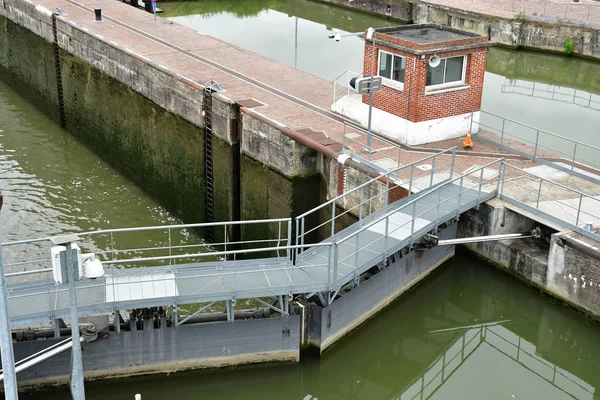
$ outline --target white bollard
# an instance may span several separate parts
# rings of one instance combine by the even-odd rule
[[[141,400],[141,394],[135,394],[135,400]]]

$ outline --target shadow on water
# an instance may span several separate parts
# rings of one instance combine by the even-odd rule
[[[458,256],[329,351],[319,359],[304,355],[300,364],[244,368],[224,371],[194,372],[123,379],[106,382],[92,382],[87,385],[87,399],[132,399],[135,393],[141,393],[144,400],[165,398],[188,399],[402,399],[436,398],[440,399],[573,398],[598,398],[600,350],[600,327],[595,323],[588,322],[572,309],[549,299],[504,273],[463,255]],[[29,393],[47,399],[57,399],[66,394],[66,388]]]

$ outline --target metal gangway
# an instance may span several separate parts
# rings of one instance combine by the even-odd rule
[[[456,147],[400,167],[366,181],[293,220],[291,218],[113,229],[77,233],[80,249],[95,252],[105,270],[105,275],[97,279],[81,279],[76,282],[77,309],[79,314],[107,313],[148,307],[171,306],[176,310],[178,305],[226,301],[228,314],[233,318],[233,307],[237,299],[252,299],[265,304],[263,298],[272,296],[281,299],[277,311],[287,315],[291,297],[300,294],[322,293],[330,303],[342,287],[355,281],[360,274],[379,264],[384,264],[389,256],[404,248],[411,249],[423,236],[496,195],[502,159],[469,170],[466,174],[454,176]],[[53,237],[15,241],[2,244],[5,263],[3,268],[18,267],[22,272],[6,273],[10,323],[19,324],[54,320],[69,316],[70,299],[68,285],[55,283],[49,257]],[[204,228],[210,225],[217,233],[222,230],[224,239],[216,244],[173,244],[172,237],[183,233],[189,236],[191,229]],[[157,231],[167,232],[165,243],[154,243],[146,247],[116,249],[115,242],[120,235],[129,244],[132,237]],[[257,240],[230,241],[227,235],[233,225],[241,225],[241,231],[258,230],[268,236]],[[326,212],[331,214],[324,222],[318,222],[318,216]],[[94,246],[101,238],[106,245],[101,249]],[[404,197],[397,194],[402,191],[414,194]],[[32,280],[22,281],[23,275],[27,275]],[[295,221],[295,236],[291,235]],[[11,278],[22,280],[10,283]]]

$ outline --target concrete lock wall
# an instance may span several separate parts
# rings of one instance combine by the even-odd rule
[[[344,7],[379,15],[386,16],[408,22],[412,21],[412,2],[407,0],[363,0],[359,1],[351,0],[316,0],[321,2],[333,4]]]
[[[521,47],[538,49],[564,53],[564,45],[565,39],[570,38],[573,42],[575,52],[581,55],[600,59],[600,38],[597,30],[592,27],[558,22],[552,23],[539,21],[519,19],[509,19],[478,14],[439,5],[416,1],[413,7],[413,18],[415,23],[433,23],[452,27],[488,36],[491,41],[508,46],[517,48]]]
[[[595,317],[600,319],[600,252],[579,242],[574,233],[568,232],[551,234],[551,241],[540,239],[524,239],[484,242],[465,245],[469,250],[531,284]],[[481,205],[480,210],[471,210],[462,215],[459,223],[458,236],[465,237],[524,232],[539,226],[547,233],[553,230],[506,208],[502,201],[496,199]]]
[[[244,320],[229,322],[218,322],[193,325],[117,333],[113,332],[90,343],[83,343],[83,355],[85,379],[101,379],[155,373],[168,373],[191,369],[225,367],[232,365],[265,362],[298,362],[300,354],[300,316]],[[68,382],[71,356],[68,351],[43,362],[19,374],[19,384],[22,388]],[[50,339],[15,343],[15,359],[20,360],[55,343],[59,339]]]
[[[389,257],[389,266],[378,273],[324,308],[314,305],[310,307],[308,318],[307,339],[310,345],[319,348],[321,353],[363,323],[389,304],[395,299],[427,276],[439,266],[449,259],[454,256],[454,246],[440,246],[424,251],[414,250],[405,255],[397,253]],[[439,233],[439,237],[443,239],[455,238],[457,226],[453,224]]]

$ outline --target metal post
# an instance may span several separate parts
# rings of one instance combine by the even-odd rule
[[[408,194],[409,196],[412,192],[412,186],[413,176],[414,168],[414,164],[412,164],[410,170],[409,183]]]
[[[120,333],[121,331],[120,318],[120,313],[118,309],[115,310],[115,315],[113,323],[114,323],[116,330],[117,333]]]
[[[333,284],[336,285],[337,283],[338,264],[339,256],[339,248],[337,242],[334,242],[334,260],[333,279]],[[358,268],[358,264],[356,267],[355,265],[355,269]],[[333,290],[333,287],[330,289]]]
[[[483,178],[483,174],[484,170],[482,167],[480,175],[478,191],[477,198],[477,203],[476,201],[477,207],[478,207],[480,203],[480,198],[482,186]]]
[[[502,147],[503,144],[503,140],[505,124],[506,119],[504,118],[502,118],[502,123],[501,134],[501,138],[500,143]]]
[[[460,214],[460,209],[461,199],[463,191],[463,176],[461,176],[460,182],[460,186],[457,203],[457,209],[456,218],[458,218]]]
[[[574,150],[572,160],[571,170],[573,171],[574,167],[574,163],[575,163],[577,147],[578,142],[575,142]]]
[[[288,229],[287,240],[287,245],[288,247],[287,252],[287,256],[290,261],[292,258],[291,248],[288,248],[291,246],[292,234],[292,223],[291,218],[288,222],[288,226],[287,231]]]
[[[535,145],[534,149],[533,160],[535,161],[537,153],[538,146],[539,140],[539,135],[540,131],[538,130],[537,129]]]
[[[387,174],[386,188],[385,195],[384,206],[386,206],[389,204],[389,200],[390,182],[390,173]]]
[[[471,113],[470,120],[470,125],[469,132],[472,133],[472,129],[474,114],[474,108],[473,108]]]
[[[539,204],[541,195],[541,191],[542,187],[543,179],[540,178],[540,182],[538,190],[538,194],[536,204],[536,209],[539,209]]]
[[[331,228],[331,236],[334,236],[335,232],[335,215],[336,201],[332,202],[332,209]]]
[[[296,247],[299,243],[299,221],[300,220],[296,219],[296,228],[295,226],[296,232],[296,239],[295,241]],[[294,249],[295,253],[295,257],[294,264],[298,261],[297,260],[299,252],[299,248],[297,247]]]
[[[579,204],[578,209],[576,220],[576,224],[575,224],[577,227],[579,220],[581,211],[583,196],[583,194],[580,194]]]
[[[301,245],[300,249],[302,253],[304,250],[305,232],[305,219],[306,218],[302,217],[302,221],[301,232],[302,232]]]
[[[362,220],[363,208],[364,185],[360,190],[360,195],[359,212],[359,221]]]
[[[385,220],[385,229],[384,246],[383,253],[382,262],[386,262],[385,261],[387,257],[388,237],[389,233],[389,215]]]
[[[410,246],[412,249],[414,237],[413,239],[416,214],[416,202],[417,201],[413,202],[412,216],[411,227]]]
[[[69,288],[70,302],[71,332],[72,345],[71,358],[71,366],[70,387],[73,400],[85,400],[85,395],[82,356],[78,318],[76,286],[76,281],[78,277],[78,262],[75,250],[72,247],[72,243],[66,243],[66,259]]]
[[[432,166],[430,180],[430,185],[429,187],[433,186],[433,179],[435,168],[435,163],[436,157],[433,157],[432,160]]]
[[[10,319],[8,311],[8,299],[6,291],[5,276],[4,268],[2,258],[2,249],[0,243],[0,348],[4,380],[4,391],[5,399],[10,400],[18,400],[17,383],[11,331]]]
[[[358,267],[359,259],[360,246],[360,242],[359,237],[360,239],[360,234],[356,234],[356,240],[355,259],[355,266]]]
[[[298,44],[298,17],[295,17],[295,44],[294,63],[294,67],[297,68],[297,64]],[[335,86],[334,84],[334,88],[335,90]]]
[[[172,247],[171,232],[171,228],[169,228],[168,231],[168,242],[169,252],[169,256],[172,256]],[[172,265],[172,261],[173,260],[169,259],[169,265]]]
[[[369,97],[368,127],[367,150],[368,154],[372,152],[372,135],[371,130],[373,99],[373,86],[375,67],[375,40],[373,36],[371,45],[372,49],[371,55],[372,61],[372,67],[370,76]]]
[[[455,161],[456,154],[456,150],[455,148],[452,152],[451,164],[450,169],[450,174],[449,179],[452,179],[454,173]]]

